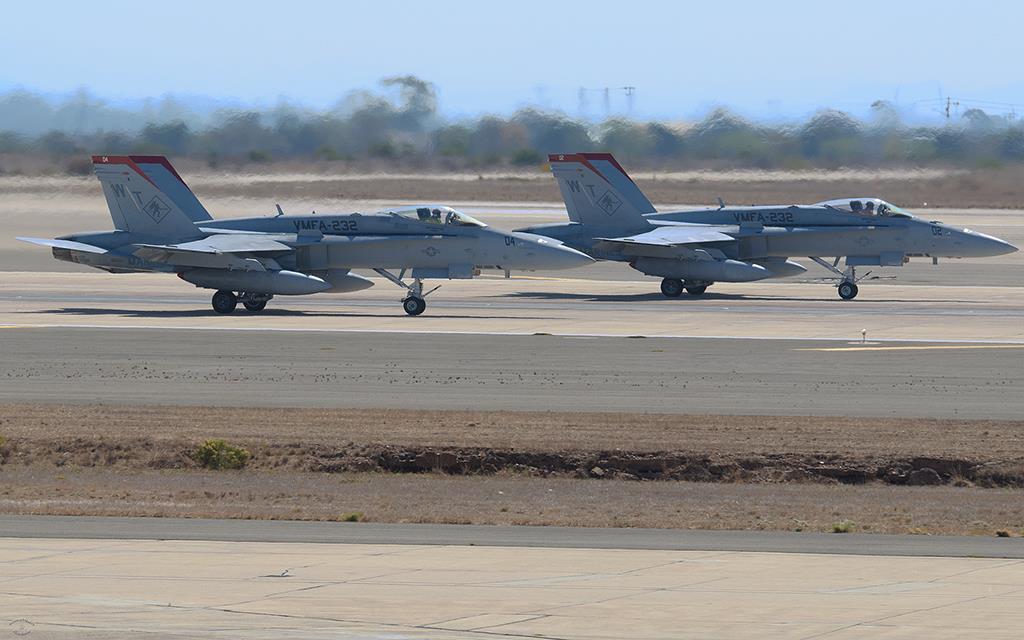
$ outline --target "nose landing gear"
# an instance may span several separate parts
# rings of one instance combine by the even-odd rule
[[[398,286],[407,290],[408,294],[402,301],[403,308],[406,313],[411,316],[417,316],[422,314],[426,308],[426,304],[425,297],[440,287],[439,285],[425,292],[423,290],[423,281],[419,278],[414,278],[411,284],[407,284],[403,279],[405,274],[404,268],[397,276],[384,269],[373,269],[379,274]]]
[[[833,273],[836,277],[831,280],[838,281],[837,288],[839,297],[844,300],[851,300],[857,297],[859,290],[858,283],[863,280],[867,279],[871,272],[869,271],[858,277],[854,266],[847,266],[845,270],[840,270],[838,267],[841,257],[836,257],[834,262],[829,262],[819,257],[810,256],[810,259],[824,268]],[[882,279],[886,279],[886,276],[873,276],[870,280]]]
[[[426,303],[424,299],[419,297],[409,296],[402,301],[405,312],[411,316],[417,316],[423,313],[426,308]]]
[[[859,291],[857,284],[849,281],[843,281],[837,287],[839,296],[844,300],[850,300],[856,297]]]

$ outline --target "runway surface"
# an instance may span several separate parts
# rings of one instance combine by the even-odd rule
[[[0,400],[7,402],[156,404],[522,410],[559,410],[709,414],[893,416],[1019,419],[1024,413],[1024,370],[1019,365],[1024,345],[904,343],[866,345],[802,340],[742,340],[666,338],[585,338],[543,335],[480,335],[288,331],[284,332],[118,328],[0,328]]]
[[[227,520],[164,518],[0,515],[0,538],[33,538],[131,540],[169,540],[341,544],[436,545],[640,550],[719,551],[891,556],[1011,558],[1024,559],[1024,538],[1006,538],[971,536],[944,536],[798,533],[786,532],[673,530],[665,529],[553,527],[316,522],[273,520]]]
[[[437,333],[684,336],[699,337],[804,338],[850,340],[870,339],[1024,342],[1024,288],[996,287],[864,286],[858,300],[839,301],[834,288],[824,284],[718,284],[704,296],[667,299],[658,292],[656,282],[599,281],[573,278],[524,277],[509,279],[490,276],[467,281],[448,281],[428,298],[427,313],[417,318],[406,317],[399,306],[403,291],[381,279],[373,288],[352,294],[276,297],[262,314],[254,315],[240,309],[228,317],[211,313],[209,291],[193,287],[172,276],[156,274],[113,275],[96,272],[85,274],[5,273],[0,279],[0,326],[93,326],[330,331],[383,331]]]

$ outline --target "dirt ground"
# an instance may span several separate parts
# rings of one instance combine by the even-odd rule
[[[380,522],[472,524],[498,524],[748,530],[831,531],[837,526],[858,532],[927,534],[994,535],[1001,530],[1013,536],[1024,535],[1024,516],[1020,490],[941,486],[925,487],[897,487],[886,485],[738,484],[549,478],[505,474],[469,477],[431,473],[419,474],[220,471],[121,470],[38,467],[0,467],[0,513],[331,520],[357,519]]]
[[[806,530],[826,531],[846,520],[857,530],[883,532],[993,534],[996,530],[1023,533],[1024,422],[876,419],[637,415],[539,412],[353,410],[0,405],[0,511],[10,513],[326,519],[353,517],[377,521]],[[243,471],[211,471],[201,468],[191,454],[206,438],[223,438],[248,450],[253,456]]]
[[[729,205],[807,203],[848,196],[879,196],[912,210],[919,208],[1019,208],[1024,200],[1024,168],[1015,167],[980,171],[856,170],[789,172],[732,171],[633,171],[632,176],[651,201],[657,205],[677,203],[713,205],[721,196]],[[212,172],[201,167],[182,168],[183,177],[201,198],[243,196],[271,201],[328,200],[410,202],[560,202],[557,185],[543,166],[515,172],[447,173],[354,173],[352,168],[312,165],[262,168],[260,174],[248,173],[246,168],[237,173]],[[93,195],[97,190],[93,176],[34,176],[0,175],[0,194],[34,193],[44,197],[79,193]]]

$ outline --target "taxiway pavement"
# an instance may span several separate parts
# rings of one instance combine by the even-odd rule
[[[1019,603],[1024,591],[1024,560],[972,557],[935,557],[689,550],[490,546],[371,542],[341,544],[34,537],[0,538],[0,623],[14,635],[44,638],[212,637],[295,638],[357,637],[458,639],[491,637],[608,638],[893,638],[1017,638],[1024,619]],[[72,532],[73,523],[35,521],[35,525]],[[339,531],[359,530],[363,525],[333,524]],[[125,523],[114,520],[105,523],[112,534]],[[275,523],[235,523],[237,530]],[[629,529],[612,534],[624,538]]]

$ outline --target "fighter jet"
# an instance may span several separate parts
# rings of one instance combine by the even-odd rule
[[[907,211],[876,197],[843,198],[807,205],[727,207],[720,200],[718,208],[659,213],[611,154],[603,153],[554,154],[548,158],[566,206],[570,223],[533,226],[518,231],[552,237],[597,259],[623,261],[644,274],[662,278],[661,289],[664,296],[701,295],[715,282],[746,282],[804,274],[807,269],[789,257],[806,256],[832,274],[824,279],[834,282],[841,299],[849,300],[858,296],[858,284],[872,273],[857,274],[858,267],[900,267],[914,257],[951,258],[996,256],[1017,251],[1013,245],[989,235],[935,221],[923,221]],[[845,258],[845,268],[840,268],[840,261]]]
[[[484,269],[513,270],[564,269],[592,263],[593,259],[552,239],[527,233],[498,231],[450,207],[435,205],[394,208],[375,213],[284,215],[257,217],[214,220],[166,159],[160,156],[93,156],[94,170],[101,184],[115,228],[111,231],[77,233],[53,239],[27,238],[17,239],[51,248],[54,258],[95,267],[112,273],[169,272],[198,287],[213,289],[212,306],[217,313],[231,314],[240,301],[250,312],[260,312],[274,296],[357,291],[372,286],[373,281],[350,271],[354,269],[370,269],[407,291],[401,302],[407,315],[420,315],[426,308],[425,297],[437,288],[424,292],[424,278],[469,279]]]

